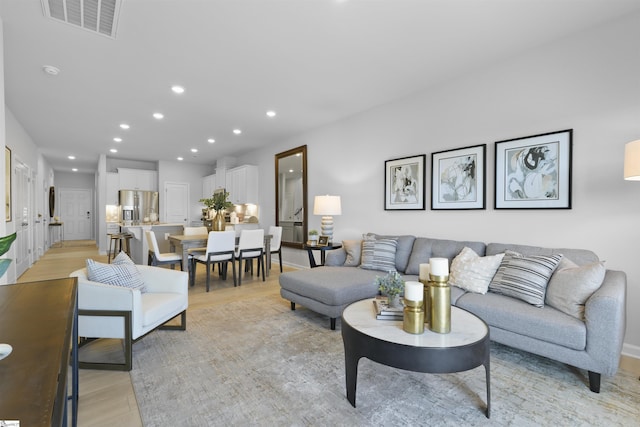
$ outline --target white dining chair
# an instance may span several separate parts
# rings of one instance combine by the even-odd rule
[[[162,253],[160,252],[155,233],[151,230],[146,230],[146,236],[149,250],[148,251],[148,265],[156,266],[160,265],[169,264],[173,270],[176,264],[180,264],[180,269],[183,270],[182,255],[174,252]]]
[[[283,228],[280,226],[270,226],[268,232],[269,235],[271,235],[270,246],[269,250],[272,255],[277,253],[280,267],[280,272],[283,272],[282,263],[281,240],[282,236],[282,232]],[[271,262],[268,268],[271,269]]]
[[[206,291],[209,292],[210,286],[210,277],[211,271],[217,263],[222,280],[226,280],[229,262],[232,266],[232,270],[234,286],[236,286],[235,257],[235,231],[211,231],[208,235],[207,246],[204,254],[194,255],[191,259],[191,279],[191,287],[195,282],[197,262],[205,265],[206,269]]]
[[[238,262],[238,286],[241,286],[242,271],[242,261],[245,260],[245,267],[250,267],[245,270],[250,270],[253,275],[253,259],[257,259],[258,274],[262,273],[262,280],[265,281],[264,250],[264,229],[253,229],[251,230],[242,230],[240,233],[238,246],[236,250],[236,258]]]

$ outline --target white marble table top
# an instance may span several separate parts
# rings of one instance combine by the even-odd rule
[[[398,344],[425,347],[448,348],[462,346],[477,342],[485,337],[488,333],[488,327],[481,319],[471,313],[453,306],[451,308],[451,331],[447,334],[442,334],[430,331],[427,324],[423,334],[410,334],[403,330],[402,321],[377,320],[373,302],[373,298],[359,301],[350,305],[343,311],[342,318],[352,327],[358,331],[374,338]]]

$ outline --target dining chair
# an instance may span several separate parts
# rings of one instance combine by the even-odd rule
[[[268,232],[269,235],[271,235],[270,246],[269,250],[271,254],[277,253],[280,267],[280,272],[283,272],[282,263],[281,240],[283,227],[279,226],[270,226]],[[271,269],[271,262],[268,268]]]
[[[174,252],[162,253],[160,251],[155,234],[151,229],[145,232],[149,249],[148,254],[148,265],[156,266],[160,265],[169,264],[173,270],[176,264],[180,264],[180,269],[183,270],[182,255]]]
[[[219,272],[223,280],[226,280],[229,261],[232,266],[232,270],[234,286],[236,286],[235,257],[235,231],[211,231],[208,235],[207,246],[205,249],[206,253],[200,255],[194,254],[190,260],[191,264],[191,287],[195,282],[197,262],[206,265],[206,291],[209,292],[210,286],[210,278],[211,270],[218,264]]]
[[[238,262],[238,286],[240,286],[242,277],[242,261],[245,260],[245,267],[250,267],[251,272],[253,273],[253,259],[257,259],[258,274],[262,271],[262,280],[265,281],[264,250],[264,229],[254,229],[250,230],[242,230],[240,233],[238,246],[236,250],[236,258]],[[250,261],[250,265],[246,263]]]

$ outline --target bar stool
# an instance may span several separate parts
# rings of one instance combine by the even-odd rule
[[[108,256],[108,263],[110,263],[112,257],[115,258],[116,256],[116,250],[119,254],[119,252],[124,251],[130,258],[130,240],[133,236],[129,233],[113,233],[109,235],[110,239],[109,243]]]

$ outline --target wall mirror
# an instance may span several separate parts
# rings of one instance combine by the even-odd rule
[[[275,155],[276,204],[276,225],[283,226],[282,237],[282,246],[301,248],[306,241],[308,223],[307,218],[307,154],[306,145],[304,145]]]

